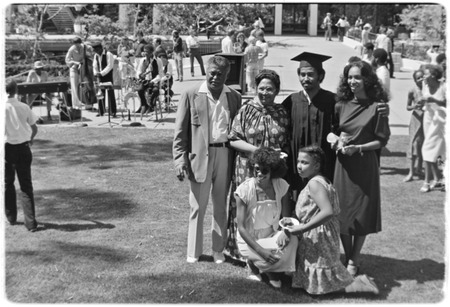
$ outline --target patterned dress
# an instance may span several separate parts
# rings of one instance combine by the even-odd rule
[[[263,106],[257,97],[252,101],[250,101],[242,107],[234,119],[229,137],[229,141],[238,140],[242,140],[255,146],[260,147],[269,147],[280,150],[284,147],[288,145],[287,129],[288,125],[288,120],[287,113],[283,106],[279,104],[275,104],[270,106]],[[236,231],[237,227],[236,216],[236,205],[234,195],[236,188],[247,179],[251,177],[247,163],[249,158],[244,152],[237,152],[235,163],[235,169],[231,187],[228,221],[228,236],[226,248],[230,256],[236,259],[242,258],[236,244]]]
[[[336,192],[332,184],[322,176],[315,176],[309,182],[299,195],[296,206],[295,211],[300,223],[306,223],[319,213],[320,209],[311,197],[309,186],[310,182],[315,181],[324,186],[326,190],[333,209],[333,217],[323,224],[306,232],[303,233],[298,243],[296,266],[296,271],[293,276],[292,282],[292,286],[296,288],[301,288],[311,294],[323,294],[337,291],[344,288],[353,282],[353,278],[340,261],[340,253],[339,222],[337,217],[340,211],[339,207],[339,203]]]
[[[423,110],[414,109],[412,112],[409,127],[409,134],[410,140],[407,152],[407,156],[410,158],[414,156],[415,157],[422,158],[422,154],[421,152],[424,139],[423,124]],[[414,106],[417,103],[422,95],[422,92],[420,88],[416,86],[408,92],[408,101],[411,101]]]

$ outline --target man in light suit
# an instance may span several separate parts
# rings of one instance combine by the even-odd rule
[[[190,193],[189,197],[190,209],[188,237],[187,258],[188,263],[196,263],[203,251],[203,222],[210,193],[212,198],[213,208],[212,245],[214,263],[223,263],[225,259],[223,252],[227,236],[227,206],[226,201],[232,175],[233,150],[229,148],[228,135],[233,120],[241,105],[241,94],[225,85],[230,68],[230,63],[225,57],[215,56],[209,59],[206,77],[206,81],[184,92],[179,102],[175,125],[173,147],[173,153],[177,177],[182,181],[186,174],[190,182]]]

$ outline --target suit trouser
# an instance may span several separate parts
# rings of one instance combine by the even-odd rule
[[[212,230],[212,250],[218,252],[222,252],[226,244],[227,234],[227,196],[230,184],[228,176],[228,157],[229,149],[224,147],[222,148],[209,147],[209,156],[206,180],[202,183],[197,183],[190,180],[190,196],[189,194],[190,210],[188,237],[187,256],[197,258],[203,253],[203,224],[210,193],[211,195],[213,207]]]
[[[5,190],[5,214],[9,223],[15,223],[17,218],[17,200],[14,182],[16,173],[23,196],[22,203],[24,218],[24,223],[27,229],[31,229],[36,227],[37,223],[35,219],[35,209],[34,196],[31,173],[32,153],[28,142],[15,145],[5,143],[5,174],[4,178]]]
[[[199,48],[191,48],[190,51],[190,63],[191,67],[190,69],[192,74],[194,74],[194,59],[197,59],[198,62],[201,70],[202,75],[206,75],[202,57]]]

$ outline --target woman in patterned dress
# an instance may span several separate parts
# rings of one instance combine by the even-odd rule
[[[242,259],[236,244],[236,203],[234,197],[234,193],[237,186],[252,176],[249,171],[248,160],[256,149],[263,147],[269,147],[279,151],[282,157],[287,156],[288,137],[287,133],[288,119],[287,112],[281,104],[275,104],[274,100],[280,89],[280,80],[279,76],[275,71],[269,70],[262,70],[256,77],[257,95],[254,99],[244,104],[233,121],[232,128],[229,136],[230,146],[236,150],[235,169],[231,188],[229,209],[228,226],[228,238],[226,248],[231,257],[238,259]]]

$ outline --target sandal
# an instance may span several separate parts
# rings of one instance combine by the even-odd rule
[[[430,184],[428,183],[424,183],[421,188],[420,191],[420,192],[425,193],[430,192],[431,188],[430,189]]]
[[[348,263],[346,269],[347,267],[347,270],[352,276],[353,277],[357,276],[359,272],[359,265],[352,264]]]

